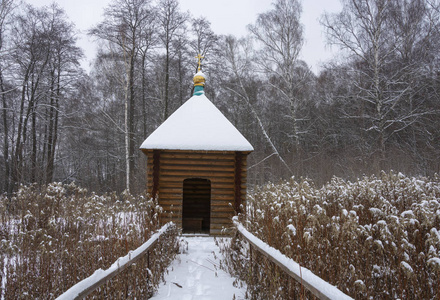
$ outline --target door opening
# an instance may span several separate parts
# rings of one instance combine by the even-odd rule
[[[183,183],[183,195],[182,218],[182,229],[184,233],[209,233],[210,229],[211,194],[211,184],[210,180],[198,178],[191,178],[189,179],[185,179]]]

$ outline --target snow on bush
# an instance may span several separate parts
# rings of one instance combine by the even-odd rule
[[[412,299],[436,299],[440,296],[438,286],[440,279],[440,180],[438,176],[431,179],[408,177],[400,173],[382,174],[378,177],[366,177],[356,182],[348,182],[339,178],[334,178],[320,189],[308,180],[292,180],[278,184],[271,183],[259,188],[249,196],[247,217],[242,221],[250,232],[344,292],[357,299],[387,299],[391,298]],[[243,253],[243,241],[234,239],[225,265],[248,283],[248,292],[258,299],[285,299],[296,297],[303,292],[300,286],[292,283],[286,276],[254,251]]]
[[[145,242],[158,228],[158,215],[160,208],[154,201],[145,196],[120,195],[112,194],[98,195],[71,184],[52,183],[46,187],[40,188],[35,185],[21,187],[12,198],[0,197],[0,273],[2,285],[1,298],[8,299],[53,299],[81,280],[88,277],[97,269],[107,269],[116,259],[125,255]],[[166,269],[175,254],[177,232],[168,232],[165,238],[161,239],[150,254],[113,279],[92,295],[98,298],[105,294],[108,299],[120,297],[121,290],[124,298],[148,298],[160,281]]]

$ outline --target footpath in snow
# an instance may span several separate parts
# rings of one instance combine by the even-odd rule
[[[219,264],[222,257],[218,246],[216,245],[213,237],[195,236],[185,236],[181,238],[185,247],[184,253],[179,254],[169,268],[169,272],[165,277],[165,283],[161,284],[157,293],[151,299],[155,300],[168,299],[195,300],[213,300],[244,299],[246,287],[237,288],[233,286],[234,279],[231,275],[219,269]],[[188,248],[186,251],[186,242]]]

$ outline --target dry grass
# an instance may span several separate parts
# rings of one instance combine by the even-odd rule
[[[107,269],[119,257],[126,255],[130,250],[134,250],[147,240],[158,227],[158,213],[160,209],[155,202],[144,196],[107,194],[101,196],[91,193],[74,185],[64,185],[55,183],[43,188],[33,186],[23,187],[10,199],[0,197],[0,272],[4,285],[0,294],[6,299],[53,299],[81,280],[91,275],[97,269]],[[144,258],[102,287],[88,298],[105,299],[148,298],[158,284],[177,250],[177,232],[174,230],[167,233],[166,237],[160,240],[153,250]]]
[[[440,299],[440,202],[440,178],[415,178],[393,173],[387,174],[383,173],[378,177],[373,176],[354,182],[347,182],[339,178],[335,178],[320,189],[308,180],[290,181],[277,184],[269,184],[256,190],[248,200],[248,215],[242,221],[250,232],[332,284],[356,299]],[[300,285],[287,278],[285,274],[254,251],[249,252],[249,247],[237,237],[227,251],[226,267],[247,282],[249,296],[253,299],[299,299],[312,297],[303,291]]]

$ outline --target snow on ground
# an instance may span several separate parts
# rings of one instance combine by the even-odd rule
[[[169,272],[165,277],[165,283],[161,284],[156,295],[149,299],[155,300],[168,299],[193,300],[201,299],[206,300],[224,300],[233,299],[244,299],[246,287],[237,288],[233,286],[234,278],[229,274],[219,269],[219,264],[222,257],[213,237],[197,236],[184,236],[182,239],[186,249],[186,242],[188,249],[183,253],[179,254],[169,268]]]

